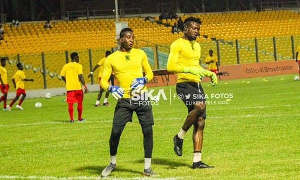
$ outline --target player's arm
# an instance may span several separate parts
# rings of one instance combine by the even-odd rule
[[[61,78],[66,84],[66,80],[65,76],[61,76]]]
[[[14,87],[15,89],[16,87],[16,85],[14,77],[12,80]]]
[[[34,79],[30,79],[26,78],[21,80],[26,81],[32,81],[33,83]]]
[[[4,89],[5,87],[5,86],[1,76],[1,73],[0,76],[0,80],[1,84],[3,87]]]
[[[178,73],[182,73],[184,68],[184,67],[178,65],[178,61],[180,49],[181,48],[177,47],[175,43],[173,43],[170,48],[170,53],[168,58],[167,67],[167,71],[169,72]]]
[[[167,71],[177,73],[190,73],[195,75],[199,77],[199,78],[211,75],[209,72],[201,67],[185,67],[178,65],[179,52],[181,51],[181,47],[175,43],[174,43],[171,45],[170,52],[167,65]]]
[[[145,53],[143,53],[142,67],[144,72],[145,72],[145,77],[140,77],[133,80],[131,84],[131,89],[134,90],[139,93],[145,86],[149,81],[153,79],[153,72],[149,63],[147,57]]]
[[[66,73],[65,66],[63,66],[63,67],[60,74],[62,80],[66,83],[66,77],[65,79]]]
[[[88,92],[88,89],[83,76],[82,65],[80,64],[77,65],[77,70],[78,78],[81,83],[84,87],[85,92]]]
[[[104,66],[103,73],[101,78],[100,85],[105,91],[107,91],[109,86],[109,81],[108,81],[111,75],[112,71],[112,67],[110,63],[109,61],[108,63],[107,59],[104,64]]]
[[[88,91],[87,84],[86,84],[84,79],[83,74],[79,74],[78,77],[81,83],[84,87],[86,93]]]
[[[299,51],[297,51],[296,54],[296,62],[298,62],[298,57]]]
[[[151,81],[153,78],[153,72],[147,58],[146,54],[144,54],[144,58],[142,62],[142,66],[145,73],[145,78],[147,78],[147,81]]]
[[[209,64],[215,62],[212,60],[209,61],[209,58],[206,57],[205,62],[206,60],[206,64]]]
[[[88,78],[90,78],[94,72],[99,66],[100,68],[100,65],[98,64],[96,64],[93,69],[88,76]]]
[[[108,59],[107,59],[104,64],[104,68],[100,83],[100,86],[106,91],[107,91],[111,92],[112,96],[117,99],[118,99],[122,98],[124,94],[124,90],[118,86],[113,86],[109,85],[108,81],[111,75],[112,71],[112,66]]]

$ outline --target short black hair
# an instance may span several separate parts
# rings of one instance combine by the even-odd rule
[[[131,28],[127,27],[128,28],[123,28],[120,32],[120,38],[124,37],[125,33],[125,32],[130,31],[128,32],[133,32],[133,30]]]
[[[195,22],[200,24],[201,26],[201,20],[199,18],[193,17],[189,17],[185,19],[184,22],[185,25],[188,25],[189,22]]]
[[[72,60],[75,59],[76,56],[78,56],[78,53],[76,52],[72,52],[70,56]]]
[[[1,59],[1,63],[3,61],[5,61],[9,59],[6,57],[2,57]]]
[[[19,68],[22,64],[23,63],[17,63],[17,67]]]
[[[107,56],[109,56],[111,53],[111,51],[106,51],[105,54]]]

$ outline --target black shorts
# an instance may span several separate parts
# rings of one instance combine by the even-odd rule
[[[186,83],[177,83],[176,86],[176,91],[178,96],[184,103],[188,109],[188,113],[194,109],[194,105],[197,104],[201,103],[205,103],[205,94],[203,89],[200,83],[188,82],[184,82]],[[203,114],[200,116],[203,117],[205,120],[206,118],[206,109]]]
[[[114,125],[125,125],[128,121],[132,122],[132,117],[134,110],[136,113],[140,124],[145,125],[149,124],[152,125],[154,124],[152,108],[152,106],[150,102],[144,101],[132,101],[131,99],[125,98],[123,99],[119,99],[117,104],[115,108],[113,122]]]

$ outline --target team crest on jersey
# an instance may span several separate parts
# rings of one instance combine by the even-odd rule
[[[128,60],[130,60],[130,56],[129,55],[125,55],[125,59]]]

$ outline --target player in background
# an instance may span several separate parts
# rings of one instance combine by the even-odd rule
[[[3,94],[0,99],[0,104],[3,100],[3,111],[7,111],[8,110],[7,105],[7,96],[9,89],[9,87],[7,79],[7,71],[5,67],[6,65],[7,58],[3,58],[5,57],[1,58],[0,75],[0,84],[1,82],[0,87],[1,91]]]
[[[101,78],[103,72],[105,59],[111,54],[111,51],[106,51],[105,53],[105,57],[101,58],[97,65],[95,65],[93,69],[88,76],[88,78],[92,77],[93,72],[99,67],[100,67],[99,72],[99,83],[100,85]],[[100,100],[102,96],[102,94],[104,91],[104,89],[100,86],[100,88],[95,105],[95,107],[99,107],[100,105]],[[109,92],[108,90],[105,94],[105,98],[103,104],[105,106],[109,106],[108,100]],[[110,77],[110,81],[112,86],[114,85],[114,80],[113,73]]]
[[[127,122],[131,122],[133,113],[135,111],[142,129],[144,146],[144,175],[149,176],[155,175],[151,168],[151,162],[153,146],[153,131],[152,127],[154,123],[153,118],[152,107],[150,103],[145,105],[139,104],[140,101],[133,99],[133,93],[140,93],[144,91],[146,83],[153,78],[153,73],[147,59],[145,52],[139,49],[133,48],[134,40],[134,35],[132,29],[128,28],[123,28],[120,33],[120,46],[119,50],[110,55],[105,61],[103,74],[100,85],[106,90],[112,93],[112,95],[119,100],[115,108],[112,128],[109,142],[110,150],[110,163],[102,172],[102,176],[106,177],[114,170],[116,169],[117,151],[121,135]],[[111,73],[114,73],[116,78],[119,82],[119,86],[115,86],[109,85],[108,81]],[[143,71],[146,73],[144,78]]]
[[[208,70],[214,72],[216,75],[217,73],[218,66],[217,65],[218,61],[217,56],[214,56],[213,54],[213,50],[209,50],[209,55],[206,57],[205,62],[208,66]]]
[[[167,70],[170,72],[177,73],[177,78],[176,90],[178,95],[185,104],[188,109],[188,114],[183,125],[178,134],[175,135],[173,139],[174,143],[174,151],[178,156],[182,156],[182,150],[183,140],[187,131],[192,125],[194,127],[193,132],[194,156],[192,168],[207,168],[211,167],[202,162],[201,155],[203,139],[203,132],[205,123],[206,115],[205,95],[202,87],[200,78],[207,76],[211,78],[213,83],[217,85],[217,78],[215,73],[204,69],[199,65],[201,54],[201,47],[199,43],[195,41],[199,34],[201,21],[198,18],[190,17],[184,20],[185,25],[183,37],[176,40],[171,44],[169,58],[168,56]]]
[[[18,69],[16,73],[14,75],[12,81],[14,85],[14,89],[15,87],[17,89],[16,94],[16,95],[13,99],[9,106],[7,107],[8,111],[11,111],[11,108],[13,105],[19,98],[22,94],[22,96],[18,104],[17,106],[16,104],[16,108],[20,110],[24,110],[23,109],[21,106],[26,96],[25,86],[24,81],[31,81],[33,82],[35,80],[26,78],[25,72],[23,70],[23,64],[21,63],[17,63],[17,67]]]
[[[300,75],[300,62],[298,58],[299,58],[300,48],[300,44],[297,49],[296,56],[296,61],[298,65],[299,69],[299,77]]]
[[[70,56],[71,56],[71,62],[68,63],[64,65],[61,71],[60,76],[62,76],[63,81],[66,83],[67,96],[68,110],[70,118],[70,122],[74,124],[74,112],[73,105],[74,103],[78,103],[77,107],[78,117],[78,122],[83,122],[86,120],[82,118],[83,108],[83,92],[81,84],[84,86],[85,92],[89,91],[88,90],[87,86],[84,79],[82,69],[82,65],[78,63],[79,61],[79,57],[78,53],[74,52],[72,52]]]

